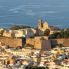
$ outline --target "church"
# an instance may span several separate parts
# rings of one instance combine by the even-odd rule
[[[46,30],[50,30],[51,31],[50,27],[49,26],[47,21],[46,21],[43,23],[41,19],[39,20],[38,21],[38,29],[39,35],[43,35]]]

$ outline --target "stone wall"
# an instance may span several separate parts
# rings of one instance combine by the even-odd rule
[[[26,44],[29,44],[33,46],[34,44],[34,39],[32,38],[26,38]]]
[[[22,46],[23,44],[22,38],[12,38],[0,37],[0,41],[2,45],[10,45],[8,46],[13,47]]]
[[[41,39],[40,37],[37,37],[33,38],[27,38],[26,40],[26,44],[28,44],[34,46],[34,48],[39,49],[44,49],[47,50],[45,49],[50,50],[51,48],[51,44],[50,40],[46,39],[48,40],[44,39]]]
[[[46,50],[51,50],[51,44],[50,40],[43,40],[42,43],[42,48]]]
[[[48,49],[48,50],[54,47],[58,44],[61,44],[66,47],[69,47],[69,39],[56,39],[46,40],[48,39],[43,40],[39,37],[35,37],[37,38],[27,38],[26,40],[26,44],[29,44],[34,46],[34,48],[41,49]]]
[[[61,38],[63,39],[51,39],[51,44],[52,46],[56,46],[58,44],[62,44],[64,46],[69,46],[69,39]]]
[[[65,39],[63,43],[64,46],[69,47],[69,39]]]
[[[35,46],[33,46],[37,49],[50,50],[51,50],[51,44],[49,40],[39,40],[37,41],[36,39],[35,44]]]

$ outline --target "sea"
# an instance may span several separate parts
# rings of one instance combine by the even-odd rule
[[[0,0],[0,28],[3,28],[1,27],[6,28],[10,28],[10,26],[15,25],[27,25],[35,27],[37,27],[38,23],[38,20],[41,19],[43,20],[43,24],[45,20],[46,21],[50,24],[48,25],[55,26],[61,28],[69,28],[69,0]]]

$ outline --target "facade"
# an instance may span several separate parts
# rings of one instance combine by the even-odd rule
[[[45,36],[41,37],[37,37],[33,38],[26,38],[26,44],[28,44],[34,46],[34,48],[38,49],[42,49],[47,50],[45,49],[50,50],[51,48],[51,44],[47,37]]]
[[[11,47],[15,47],[22,46],[24,44],[22,38],[16,38],[18,39],[14,38],[10,38],[4,37],[0,37],[0,46],[4,46],[3,45]]]
[[[13,31],[5,30],[3,34],[4,37],[15,37],[15,35]]]
[[[43,24],[41,19],[40,21],[39,19],[38,24],[38,30],[37,31],[39,32],[36,32],[40,34],[38,35],[43,35],[46,30],[49,29],[50,30],[50,34],[53,34],[54,32],[58,32],[62,31],[58,28],[53,26],[49,26],[48,22],[46,20]]]
[[[16,38],[21,37],[30,37],[34,36],[35,32],[36,34],[36,29],[32,28],[28,28],[24,29],[14,30],[5,30],[3,34],[4,37],[18,37]]]
[[[38,24],[38,29],[39,35],[43,35],[46,30],[49,29],[51,31],[50,27],[49,26],[47,21],[46,20],[43,24],[41,19],[40,21],[39,19]]]
[[[41,18],[38,22],[38,29],[42,29],[43,26]]]
[[[35,41],[34,48],[39,49],[47,50],[51,50],[51,44],[49,40],[43,39],[35,39]]]
[[[45,31],[47,29],[51,30],[50,29],[50,28],[47,21],[45,21],[43,25],[43,30]]]
[[[27,38],[30,37],[34,36],[36,32],[37,31],[33,28],[28,28],[26,29],[25,30],[25,35]]]
[[[34,46],[34,42],[36,41],[32,38],[26,38],[26,44],[28,44]]]
[[[63,46],[68,47],[69,47],[69,39],[65,39],[63,43]]]
[[[35,36],[33,35],[37,32],[36,31],[34,28],[28,28],[24,29],[14,30],[15,36],[16,37],[30,37]]]
[[[46,20],[43,24],[41,19],[40,21],[39,19],[38,24],[38,29],[42,31],[46,31],[44,30],[49,29],[50,31],[50,28],[47,21]]]
[[[51,40],[51,45],[52,47],[58,45],[56,44],[60,44],[64,46],[65,47],[69,47],[69,39],[61,38],[63,39],[51,39],[50,42]]]
[[[34,46],[34,48],[39,49],[45,49],[50,50],[50,49],[55,47],[55,46],[60,44],[64,46],[65,47],[69,47],[69,39],[53,39],[49,40],[48,37],[44,36],[44,37],[39,36],[41,37],[30,38],[26,38],[26,44],[28,44]]]
[[[18,37],[16,38],[21,37],[25,37],[25,31],[23,30],[13,30],[15,34],[15,37]]]

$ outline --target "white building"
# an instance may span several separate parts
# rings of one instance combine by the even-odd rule
[[[34,36],[34,35],[36,32],[37,31],[33,28],[28,28],[24,29],[14,30],[15,36],[16,37],[29,37]]]
[[[9,30],[5,30],[3,34],[4,37],[15,37],[15,35],[13,31]]]

